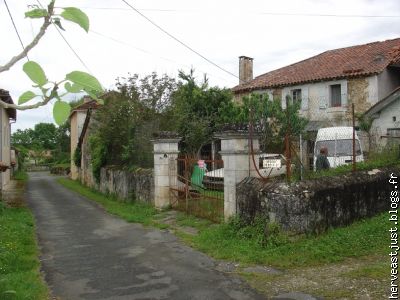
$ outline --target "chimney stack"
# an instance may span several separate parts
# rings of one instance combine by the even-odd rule
[[[253,58],[252,58],[245,56],[240,56],[239,59],[239,84],[243,84],[253,79]]]

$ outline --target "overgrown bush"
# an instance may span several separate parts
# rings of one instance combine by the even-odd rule
[[[73,155],[73,160],[76,167],[80,168],[81,166],[81,160],[82,156],[81,147],[76,147],[75,151]]]
[[[288,241],[287,235],[283,233],[279,225],[275,223],[269,223],[267,218],[262,216],[258,216],[249,224],[244,221],[239,217],[234,217],[230,219],[228,223],[221,226],[226,226],[226,230],[227,234],[231,237],[235,237],[240,239],[256,241],[261,247],[276,246],[285,245]]]
[[[94,134],[90,136],[89,140],[90,150],[91,148],[92,168],[93,174],[97,182],[100,182],[100,172],[102,167],[106,164],[107,160],[107,154],[108,154],[106,145],[104,144],[102,139],[98,136],[98,135]]]
[[[91,130],[91,135],[95,135],[90,144],[92,156],[93,171],[96,178],[100,177],[100,168],[105,165],[116,165],[128,170],[137,167],[148,168],[153,166],[152,142],[153,134],[161,129],[166,131],[172,123],[169,111],[171,103],[170,97],[176,88],[176,81],[166,75],[160,77],[155,73],[140,79],[137,74],[125,79],[118,80],[117,85],[118,91],[108,92],[104,99],[105,104],[99,108],[93,116],[94,121]]]

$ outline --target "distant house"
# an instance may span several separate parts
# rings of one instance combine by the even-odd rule
[[[74,154],[78,146],[81,148],[82,158],[85,158],[85,153],[89,152],[86,149],[88,145],[87,141],[87,131],[89,124],[92,110],[98,109],[98,105],[97,101],[93,100],[89,97],[84,97],[84,103],[74,108],[71,113],[69,119],[70,119],[71,131],[70,137],[71,141],[71,179],[77,180],[81,175],[86,176],[85,174],[80,174],[80,173],[77,167],[74,163]],[[87,167],[83,165],[81,169],[87,171]],[[88,161],[83,159],[82,159],[82,164]]]
[[[16,120],[16,110],[12,108],[0,108],[0,120],[1,124],[0,133],[0,171],[2,171],[0,174],[0,189],[4,189],[5,186],[10,182],[11,172],[10,170],[11,166],[11,149],[10,145],[11,131],[11,123],[14,123]],[[14,104],[12,99],[8,91],[0,89],[0,99],[5,102],[10,104]]]
[[[239,85],[232,89],[236,101],[240,101],[241,97],[253,92],[258,93],[268,94],[270,99],[281,99],[283,108],[286,107],[286,95],[290,96],[292,100],[300,102],[300,114],[309,120],[306,130],[312,133],[316,132],[319,128],[333,126],[346,126],[351,125],[351,103],[355,104],[355,112],[363,113],[387,96],[400,85],[400,38],[377,42],[326,51],[318,55],[282,68],[263,74],[253,78],[253,59],[242,55],[239,59]],[[303,148],[310,159],[313,148],[313,140],[306,141]],[[305,163],[310,164],[311,159]]]
[[[386,97],[381,100],[374,105],[366,111],[365,115],[373,119],[371,131],[373,134],[373,143],[385,146],[389,143],[400,143],[400,87],[399,87]]]

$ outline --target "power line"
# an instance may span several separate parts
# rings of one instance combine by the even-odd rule
[[[400,15],[362,15],[342,14],[327,14],[299,13],[294,13],[274,12],[258,12],[258,14],[266,15],[285,16],[291,16],[312,17],[325,17],[346,18],[400,18]]]
[[[73,48],[71,45],[60,30],[53,22],[52,23],[58,32],[61,37],[65,42],[76,57],[86,69],[90,74],[92,74],[91,70],[89,68],[83,60]]]
[[[19,33],[15,23],[13,17],[9,8],[6,0],[4,0],[4,3],[5,5],[11,20],[15,31],[18,37],[18,38],[23,50],[25,51],[25,48]],[[26,55],[28,62],[29,60],[29,58],[27,54]]]
[[[276,12],[272,12],[240,11],[240,14],[254,14],[267,15],[286,16],[290,16],[313,17],[324,17],[347,18],[400,18],[400,15],[375,15],[341,14],[335,14],[313,13],[298,13]],[[157,12],[161,12],[196,13],[210,13],[210,10],[195,10],[173,9],[168,9],[146,8],[140,8],[139,11]],[[131,9],[119,7],[97,7],[83,6],[82,8],[86,9],[103,10],[119,10],[126,11]]]
[[[115,42],[123,45],[128,46],[136,50],[148,55],[155,56],[160,59],[167,61],[171,63],[179,65],[189,69],[193,68],[193,66],[190,66],[169,58],[162,56],[160,56],[154,53],[149,51],[142,48],[137,47],[127,42],[119,40],[113,37],[111,37],[95,31],[94,30],[90,30],[90,32],[100,36],[107,39],[111,40]],[[231,82],[225,78],[216,75],[212,75],[226,81]],[[207,72],[200,70],[202,69],[196,69],[205,74],[207,74]]]
[[[174,36],[168,32],[149,18],[142,13],[130,4],[125,0],[120,0],[123,2],[133,10],[148,21],[149,22],[160,30],[183,46],[203,59],[226,73],[238,79],[239,77],[236,75],[220,66],[201,54],[197,51],[192,48],[185,43]]]

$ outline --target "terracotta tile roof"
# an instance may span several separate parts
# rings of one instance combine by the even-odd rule
[[[291,65],[266,73],[257,77],[251,81],[237,86],[232,89],[234,93],[246,92],[255,90],[293,85],[328,80],[353,77],[364,76],[381,73],[385,68],[391,64],[400,63],[400,38],[395,39],[338,49],[326,51],[318,55]]]
[[[1,100],[5,102],[10,104],[14,104],[14,103],[8,91],[3,89],[0,89],[0,96]],[[9,118],[14,120],[15,122],[17,114],[16,109],[12,108],[7,108],[6,110],[9,117]]]

